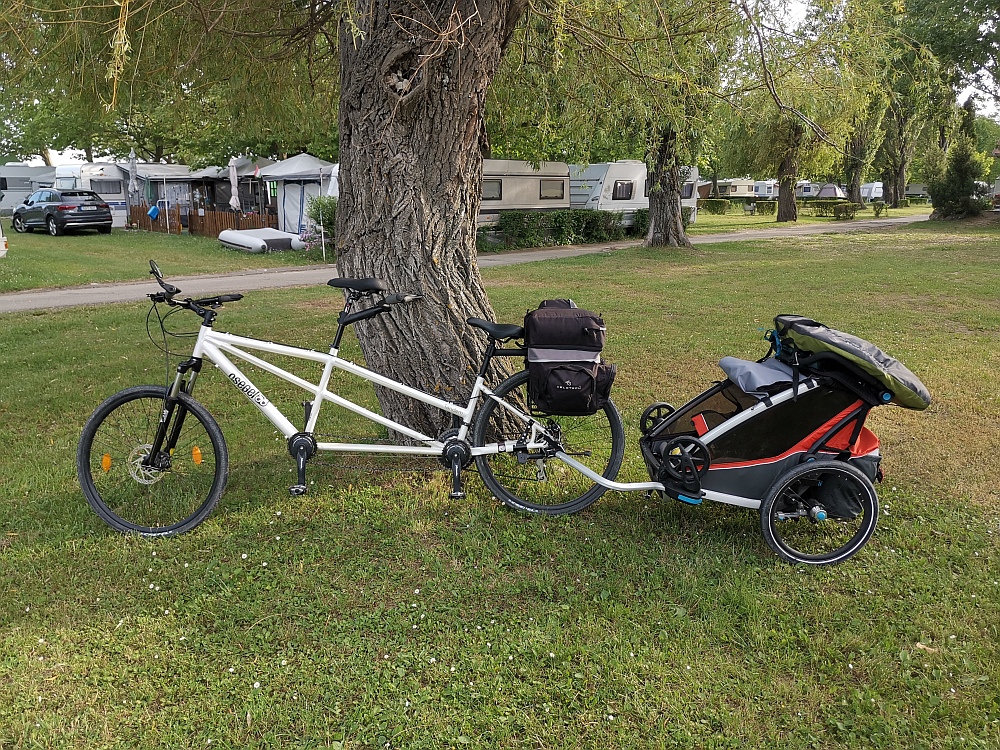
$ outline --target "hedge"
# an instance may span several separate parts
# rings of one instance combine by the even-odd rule
[[[864,207],[860,204],[846,202],[842,202],[837,205],[833,206],[833,214],[835,219],[854,219],[858,210]]]
[[[764,201],[758,200],[756,203],[756,210],[759,215],[775,215],[777,211],[777,201]]]
[[[700,210],[704,210],[713,215],[725,215],[732,204],[728,199],[698,199],[697,206]]]
[[[828,216],[836,216],[836,207],[850,203],[843,199],[819,199],[810,202],[810,207],[814,209],[815,215],[819,217]]]
[[[501,211],[496,225],[478,228],[477,234],[477,245],[481,251],[497,250],[501,246],[506,249],[601,242],[622,239],[625,235],[621,212],[578,209],[543,212],[533,211]],[[648,225],[648,211],[644,222]]]

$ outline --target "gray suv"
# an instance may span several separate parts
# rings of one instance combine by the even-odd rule
[[[17,233],[29,232],[36,228],[45,229],[53,236],[63,235],[68,229],[96,229],[102,233],[110,233],[112,228],[112,214],[109,204],[96,193],[88,190],[70,189],[62,190],[46,188],[35,192],[13,211],[12,226]]]

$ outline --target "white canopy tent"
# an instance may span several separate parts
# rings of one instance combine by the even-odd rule
[[[298,234],[305,230],[308,222],[305,211],[309,199],[322,195],[329,195],[334,197],[338,196],[337,179],[339,166],[304,153],[261,169],[259,175],[260,180],[276,183],[276,192],[278,224],[280,230]]]

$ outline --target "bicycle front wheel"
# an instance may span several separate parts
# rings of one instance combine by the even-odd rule
[[[228,477],[228,451],[220,428],[204,406],[182,393],[169,418],[164,445],[152,459],[148,461],[165,407],[166,388],[159,386],[136,386],[113,395],[98,407],[85,426],[78,445],[77,466],[79,480],[88,503],[103,521],[118,531],[146,536],[167,536],[192,529],[209,515],[222,495]]]
[[[577,512],[595,502],[606,490],[559,459],[536,452],[515,451],[476,456],[476,465],[484,483],[497,498],[516,510],[552,515]],[[538,415],[534,417],[552,434],[558,435],[562,451],[610,481],[616,477],[623,461],[625,440],[621,416],[610,399],[603,409],[592,415],[581,417]],[[473,432],[473,442],[476,447],[524,439],[531,427],[488,397],[478,413]],[[528,373],[523,370],[500,384],[494,394],[522,414],[526,413]]]

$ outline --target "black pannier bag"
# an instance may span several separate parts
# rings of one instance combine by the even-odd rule
[[[583,416],[593,414],[602,409],[609,399],[616,371],[615,365],[604,363],[600,356],[605,342],[606,329],[603,319],[597,314],[577,307],[572,300],[545,300],[536,309],[527,313],[524,322],[529,378],[529,397],[535,410],[549,414],[567,416]]]

